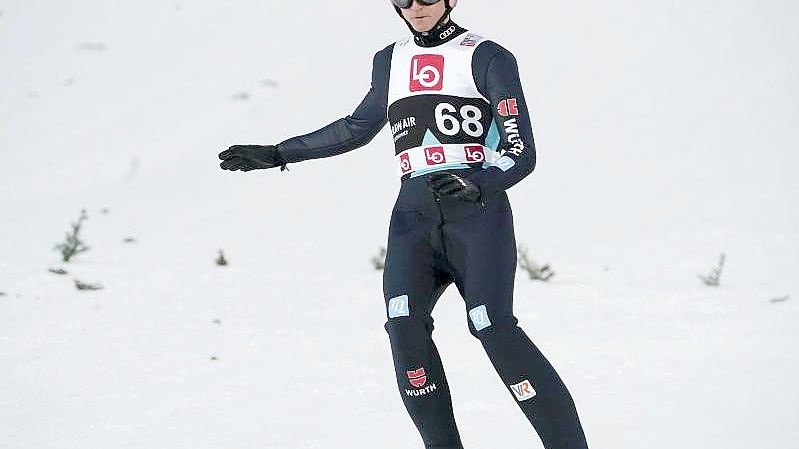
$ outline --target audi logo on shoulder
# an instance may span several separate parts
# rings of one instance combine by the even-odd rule
[[[448,37],[454,33],[456,29],[456,27],[455,26],[451,26],[446,30],[441,33],[439,37],[441,38],[439,39],[444,39]]]

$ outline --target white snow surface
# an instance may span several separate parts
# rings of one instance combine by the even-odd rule
[[[386,129],[368,146],[341,156],[291,165],[289,171],[222,172],[216,154],[234,143],[274,143],[320,127],[351,112],[367,90],[373,53],[409,32],[385,1],[318,1],[1,0],[0,5],[0,401],[0,449],[423,448],[398,395],[384,321],[381,275],[368,261],[386,241],[389,215],[400,183],[393,176],[393,147]],[[799,2],[750,0],[550,2],[462,0],[454,16],[459,23],[487,34],[516,54],[532,117],[539,157],[535,172],[510,190],[518,242],[558,274],[548,283],[531,282],[521,270],[516,277],[515,310],[522,327],[553,363],[574,396],[592,449],[791,449],[799,438],[799,324],[799,182],[796,177],[799,107]],[[542,448],[541,443],[467,328],[464,304],[452,286],[437,305],[435,338],[451,385],[456,417],[467,449]],[[89,214],[82,235],[92,249],[63,265],[54,249],[84,207]],[[713,269],[722,251],[727,257],[719,288],[706,287],[697,277]],[[77,291],[72,279],[103,284],[103,291]],[[220,247],[231,263],[225,268],[213,264]],[[48,268],[63,266],[69,275],[50,275]]]

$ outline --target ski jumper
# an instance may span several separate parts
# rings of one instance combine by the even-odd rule
[[[389,122],[394,139],[396,171],[401,185],[390,221],[383,285],[387,319],[384,326],[389,336],[400,396],[427,449],[462,449],[442,362],[432,338],[433,324],[431,313],[440,295],[453,282],[464,300],[470,331],[479,340],[509,393],[536,430],[546,449],[587,449],[587,445],[573,400],[558,374],[517,323],[513,310],[513,288],[517,259],[512,214],[506,191],[534,170],[535,150],[529,112],[524,98],[514,56],[498,44],[453,24],[442,33],[436,46],[423,47],[411,37],[380,50],[374,57],[371,89],[354,113],[310,134],[295,137],[278,144],[278,150],[288,163],[336,155],[365,145]],[[481,192],[480,202],[472,203],[453,197],[438,197],[427,187],[428,174],[444,169],[475,182]]]

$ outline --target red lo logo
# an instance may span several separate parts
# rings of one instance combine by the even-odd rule
[[[446,162],[446,158],[444,152],[444,148],[440,146],[434,147],[425,148],[425,156],[427,161],[427,165],[434,165],[441,164]]]
[[[404,153],[400,155],[400,167],[403,174],[407,173],[411,170],[411,166],[408,153]]]
[[[469,162],[480,162],[485,160],[485,156],[484,151],[482,146],[465,146],[465,150],[466,160]]]
[[[426,382],[427,378],[425,374],[425,368],[421,367],[415,370],[406,371],[409,381],[411,385],[418,388],[424,386]]]
[[[443,55],[424,54],[414,56],[411,61],[410,86],[410,91],[413,92],[431,90],[442,90],[443,86],[444,64],[444,59]]]
[[[510,98],[500,101],[497,108],[499,114],[503,117],[514,116],[518,116],[518,111],[517,102],[516,98]]]

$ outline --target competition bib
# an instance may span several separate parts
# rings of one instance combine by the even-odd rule
[[[444,44],[431,48],[419,47],[411,38],[395,43],[392,56],[388,98],[388,117],[395,145],[395,158],[397,174],[414,176],[446,168],[469,168],[470,164],[490,162],[496,159],[496,142],[491,149],[491,141],[498,141],[499,136],[494,122],[493,111],[488,101],[478,91],[472,75],[472,56],[476,47],[484,38],[473,33],[467,32]]]

